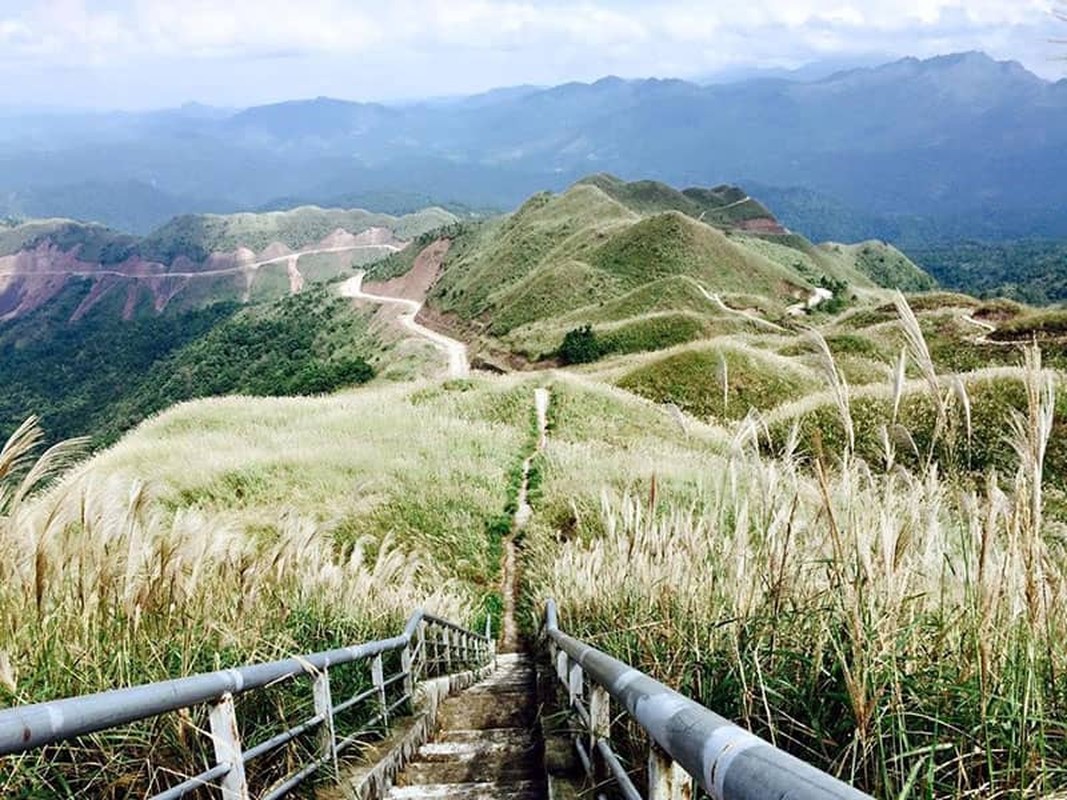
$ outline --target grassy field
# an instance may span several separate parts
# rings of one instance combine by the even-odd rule
[[[18,498],[35,435],[26,432],[7,445],[0,466],[0,705],[59,697],[347,644],[397,631],[404,618],[418,605],[477,626],[488,608],[497,608],[498,520],[508,501],[510,476],[529,429],[529,392],[507,383],[406,386],[313,399],[221,399],[185,404],[145,423],[116,447],[83,464],[33,504]],[[65,796],[64,782],[91,797],[118,797],[159,785],[169,769],[188,773],[192,754],[177,745],[187,733],[177,715],[126,731],[121,751],[110,750],[115,734],[81,742],[73,751],[50,749],[23,762],[19,770],[0,769],[0,792],[6,797]],[[252,720],[268,720],[270,707],[249,709]],[[282,703],[275,717],[296,712]]]

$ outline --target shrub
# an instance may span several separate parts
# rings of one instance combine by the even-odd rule
[[[567,332],[558,351],[558,355],[564,364],[575,364],[588,363],[596,360],[603,355],[603,349],[590,325],[586,325]]]

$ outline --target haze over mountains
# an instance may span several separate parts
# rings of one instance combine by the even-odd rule
[[[974,52],[844,71],[816,81],[763,78],[705,86],[677,80],[626,81],[615,78],[543,89],[525,86],[457,100],[392,106],[317,98],[228,112],[196,105],[147,114],[6,114],[0,135],[0,213],[27,217],[72,216],[142,234],[178,213],[283,207],[303,203],[368,207],[396,214],[433,202],[507,209],[539,189],[557,190],[592,172],[610,172],[624,178],[651,178],[677,185],[742,184],[765,202],[785,224],[815,239],[855,240],[876,236],[900,242],[1067,234],[1067,80],[1049,83],[1013,62],[998,62]]]

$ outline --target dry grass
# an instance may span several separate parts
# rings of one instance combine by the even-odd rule
[[[1067,656],[1067,571],[1066,528],[1042,495],[1055,400],[1055,376],[1042,368],[1035,350],[1020,370],[1002,370],[999,379],[1020,381],[1026,400],[1002,446],[1015,452],[1013,473],[989,473],[982,481],[960,480],[926,451],[913,472],[897,463],[883,471],[859,458],[847,437],[815,462],[799,459],[795,433],[776,458],[759,446],[767,431],[756,416],[739,422],[732,450],[697,453],[661,439],[637,439],[623,452],[603,454],[558,434],[549,447],[543,514],[529,535],[531,593],[536,600],[555,595],[568,630],[646,669],[779,744],[879,796],[979,797],[1038,796],[1067,788],[1067,701],[1061,687]],[[937,436],[967,435],[972,402],[963,380],[933,373],[921,334],[902,309],[902,321],[920,379],[914,385],[935,403]],[[847,420],[856,401],[817,342],[827,362],[828,402]],[[903,377],[885,389],[888,431],[906,388]]]
[[[473,390],[457,415],[457,392],[429,385],[312,399],[226,399],[187,404],[147,423],[116,447],[79,467],[42,495],[30,490],[65,464],[66,445],[36,459],[36,429],[28,423],[0,453],[0,706],[49,699],[303,653],[395,634],[416,606],[477,625],[488,596],[495,593],[496,553],[484,523],[506,503],[508,470],[528,425],[523,389],[508,385]],[[20,769],[0,768],[0,794],[7,796],[124,796],[157,787],[167,771],[188,775],[199,751],[182,746],[188,720],[168,717],[63,749],[43,751],[20,761]],[[244,709],[250,727],[294,712],[289,697],[271,697]],[[414,420],[422,436],[409,435]]]
[[[918,322],[902,303],[881,386],[850,387],[822,336],[804,344],[804,356],[821,365],[826,390],[726,426],[711,426],[581,374],[553,373],[550,434],[535,517],[525,536],[526,621],[533,625],[538,601],[555,594],[567,627],[819,765],[883,797],[1033,797],[1067,788],[1067,701],[1062,682],[1067,663],[1067,537],[1054,491],[1056,379],[1032,350],[1023,366],[960,376],[938,374]],[[21,702],[290,653],[392,630],[412,605],[425,601],[451,616],[470,617],[494,588],[499,551],[486,527],[506,504],[509,475],[528,438],[532,388],[542,375],[374,389],[320,399],[216,399],[172,409],[34,499],[28,489],[66,455],[61,449],[30,477],[32,432],[23,431],[0,460],[0,588],[0,701]],[[730,394],[744,374],[717,358],[709,362],[708,392],[742,416]],[[963,474],[945,454],[970,445],[999,450],[996,471]],[[810,446],[794,421],[823,407],[845,433]],[[109,765],[91,792],[116,795],[142,762]],[[134,759],[180,737],[180,724],[135,739]],[[1013,414],[994,436],[987,407],[1010,384]],[[24,773],[0,787],[9,794],[32,787]],[[881,443],[873,458],[864,443],[875,437]]]

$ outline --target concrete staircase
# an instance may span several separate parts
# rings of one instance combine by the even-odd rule
[[[413,758],[398,776],[386,796],[392,800],[410,800],[429,798],[532,800],[546,797],[542,747],[538,729],[535,666],[531,656],[520,653],[510,653],[497,656],[498,668],[487,678],[442,703],[439,715],[439,731],[432,741],[420,747]]]

